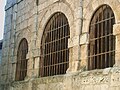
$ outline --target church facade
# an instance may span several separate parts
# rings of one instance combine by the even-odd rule
[[[0,79],[0,90],[120,90],[120,48],[119,50],[120,42],[120,0],[59,0],[7,0],[5,10],[6,12],[4,30],[4,36],[2,50],[1,74]]]

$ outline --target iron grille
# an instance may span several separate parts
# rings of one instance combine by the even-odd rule
[[[56,13],[55,13],[48,22],[45,28],[42,39],[41,47],[40,64],[40,73],[39,73],[41,77],[52,76],[54,75],[65,74],[69,64],[69,54],[68,43],[68,39],[70,36],[70,34],[69,27],[67,19],[64,14],[60,13],[60,12]]]
[[[26,56],[28,52],[28,44],[26,39],[22,39],[19,45],[18,52],[17,53],[17,57],[16,70],[16,78],[14,78],[18,81],[24,80],[27,74],[27,63],[28,59],[27,61]]]
[[[104,5],[100,7],[95,13],[92,18],[89,29],[90,29],[89,32],[90,36],[89,45],[88,49],[89,48],[88,64],[88,68],[89,70],[96,69],[101,69],[109,67],[112,67],[114,65],[115,61],[115,36],[113,34],[113,24],[115,23],[115,19],[114,14],[111,8],[107,5]]]

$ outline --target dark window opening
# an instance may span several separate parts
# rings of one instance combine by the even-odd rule
[[[89,49],[88,64],[88,68],[89,70],[96,69],[101,69],[109,67],[112,67],[114,65],[115,61],[115,36],[113,34],[113,26],[115,22],[115,18],[112,10],[108,5],[104,5],[102,6],[97,10],[93,16],[92,20],[91,21],[89,29],[90,38],[89,42],[90,41],[88,49]]]
[[[0,49],[1,51],[2,47],[3,42],[0,42]]]
[[[17,53],[17,57],[16,70],[16,75],[15,80],[18,81],[24,80],[27,74],[27,63],[28,59],[27,61],[26,56],[28,52],[28,43],[26,39],[22,39],[19,45],[18,52]]]
[[[41,47],[40,64],[40,71],[39,73],[41,77],[50,76],[56,75],[65,74],[69,64],[69,54],[68,43],[68,39],[70,36],[69,26],[68,23],[67,19],[64,14],[63,14],[59,12],[60,13],[55,13],[51,18],[47,24],[44,31],[42,39]]]

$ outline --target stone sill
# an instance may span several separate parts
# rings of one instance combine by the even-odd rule
[[[62,75],[58,75],[45,77],[34,78],[26,79],[22,81],[14,81],[12,84],[13,86],[16,85],[14,86],[19,85],[21,84],[22,85],[26,84],[30,82],[34,83],[45,84],[52,83],[63,82],[65,75],[66,74]]]

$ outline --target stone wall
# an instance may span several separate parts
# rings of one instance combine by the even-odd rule
[[[81,72],[78,72],[64,75],[56,76],[41,78],[33,78],[25,81],[17,82],[13,82],[10,88],[10,90],[120,90],[120,68],[115,67],[113,68],[107,68],[103,70],[97,70]]]
[[[1,83],[0,88],[2,90],[90,90],[108,90],[119,90],[120,88],[120,84],[119,86],[120,80],[119,81],[120,76],[120,72],[119,68],[120,62],[119,48],[120,30],[119,32],[120,26],[120,12],[119,10],[120,4],[119,0],[82,0],[39,0],[38,7],[36,4],[36,0],[11,0],[14,1],[8,0],[7,3],[6,7],[5,28],[4,33],[2,63],[2,74],[0,78]],[[52,15],[57,12],[61,12],[64,13],[68,20],[70,28],[70,38],[68,42],[68,46],[70,51],[69,56],[70,60],[69,61],[69,67],[65,75],[55,76],[43,78],[39,77],[38,73],[39,71],[39,66],[40,46],[41,38],[46,24]],[[89,24],[92,16],[97,8],[100,8],[99,7],[104,4],[105,4],[109,5],[112,9],[115,15],[116,24],[115,24],[113,30],[114,34],[116,37],[116,49],[115,64],[113,68],[109,68],[101,70],[97,70],[87,71],[87,57],[88,53],[89,33]],[[16,61],[18,46],[22,38],[26,38],[28,42],[29,49],[27,57],[28,61],[28,67],[27,76],[25,80],[25,81],[16,82],[15,79]],[[34,69],[33,65],[35,65]]]

